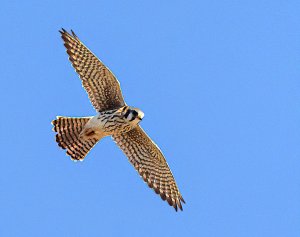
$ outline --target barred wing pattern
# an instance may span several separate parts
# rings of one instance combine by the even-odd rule
[[[82,81],[82,84],[85,89],[86,90],[94,108],[99,112],[107,110],[117,109],[125,105],[120,86],[119,82],[112,73],[78,38],[72,30],[72,35],[65,30],[63,28],[60,32],[69,56],[69,59]]]
[[[116,136],[114,134],[113,138],[117,144],[122,150],[126,155],[131,163],[135,168],[150,188],[154,189],[155,192],[160,195],[163,200],[167,200],[170,206],[174,207],[177,212],[178,206],[182,211],[182,206],[181,202],[185,203],[179,191],[174,178],[170,169],[162,153],[155,143],[152,141],[139,125],[133,129],[126,133]]]

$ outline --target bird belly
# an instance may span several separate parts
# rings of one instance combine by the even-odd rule
[[[101,114],[101,113],[91,118],[84,128],[80,134],[81,137],[85,139],[94,138],[100,139],[106,136],[114,135],[118,135],[129,131],[133,128],[132,124],[127,121],[127,120],[123,118],[120,113],[116,112],[114,113],[105,113]]]

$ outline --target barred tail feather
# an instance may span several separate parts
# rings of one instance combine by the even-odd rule
[[[83,160],[88,153],[92,148],[100,139],[92,138],[85,140],[81,139],[79,136],[85,125],[92,117],[73,118],[75,117],[64,117],[58,116],[57,119],[52,121],[54,131],[57,132],[56,137],[56,141],[60,147],[67,150],[67,155],[69,155],[72,160]]]

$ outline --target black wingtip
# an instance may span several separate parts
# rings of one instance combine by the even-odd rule
[[[62,29],[58,31],[62,34],[63,34],[67,32],[64,28],[60,28]]]
[[[59,29],[59,31],[62,37],[65,35],[67,35],[75,39],[78,39],[78,37],[73,30],[71,30],[71,34],[63,28],[62,27],[60,31]]]
[[[180,200],[177,200],[177,203],[176,203],[180,210],[183,211],[182,205]]]
[[[71,30],[72,35],[76,38],[78,38],[76,34],[75,34],[73,30]]]
[[[186,203],[182,196],[181,195],[180,200],[185,204]]]

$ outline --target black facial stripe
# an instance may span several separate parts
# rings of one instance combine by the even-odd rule
[[[134,110],[129,111],[132,113],[132,118],[129,120],[131,121],[135,120],[138,116],[138,112]]]
[[[131,111],[132,110],[128,109],[125,114],[124,117],[127,118]]]
[[[129,107],[126,106],[125,105],[121,112],[123,112]]]

